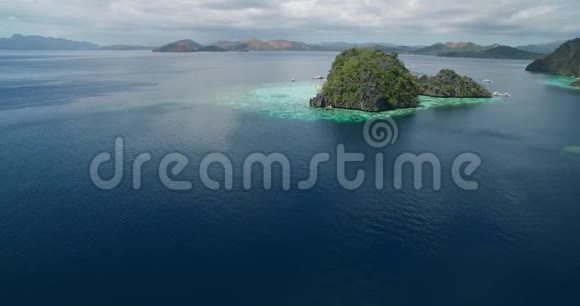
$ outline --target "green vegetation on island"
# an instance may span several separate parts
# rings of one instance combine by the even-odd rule
[[[528,71],[555,74],[566,76],[580,76],[580,37],[573,40],[567,41],[554,52],[546,57],[539,59],[530,64],[526,69]],[[573,86],[580,87],[580,80],[577,80],[569,85]]]
[[[332,66],[328,79],[320,94],[311,100],[311,107],[331,107],[360,110],[373,112],[404,108],[416,107],[419,103],[417,98],[420,93],[420,87],[415,77],[408,71],[395,53],[390,54],[379,50],[353,48],[345,51],[338,55]]]
[[[487,89],[472,79],[466,76],[460,76],[452,70],[444,69],[439,72],[436,76],[428,77],[430,76],[424,76],[419,79],[422,89],[422,95],[434,97],[474,98],[489,98],[493,96]]]
[[[454,97],[459,98],[468,97],[472,98],[477,97],[484,98],[491,97],[491,93],[468,77],[463,77],[450,70],[444,70],[434,77],[423,77],[419,80],[409,72],[399,59],[397,53],[390,53],[380,50],[354,48],[345,51],[338,55],[333,64],[327,81],[318,95],[310,100],[310,106],[320,108],[341,108],[375,112],[417,107],[419,103],[418,96],[423,95],[438,97]]]

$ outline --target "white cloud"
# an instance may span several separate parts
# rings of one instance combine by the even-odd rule
[[[557,13],[559,7],[555,5],[543,5],[541,6],[533,7],[524,9],[516,13],[511,16],[511,20],[515,21],[528,20],[540,18],[552,13]]]
[[[250,36],[258,36],[267,38],[280,37],[309,40],[352,40],[371,39],[383,41],[394,39],[409,41],[446,35],[450,38],[471,37],[475,40],[490,36],[512,40],[524,37],[535,37],[558,38],[580,35],[580,2],[576,0],[497,0],[493,1],[469,0],[295,0],[282,1],[262,0],[19,0],[0,2],[0,35],[9,35],[17,32],[99,40],[103,42],[146,42],[155,43],[184,37],[203,40],[242,38]]]

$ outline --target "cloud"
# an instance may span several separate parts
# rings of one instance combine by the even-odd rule
[[[7,35],[17,32],[99,40],[103,42],[135,42],[158,43],[180,38],[191,38],[203,41],[242,38],[253,36],[268,38],[283,37],[313,41],[344,40],[368,40],[385,41],[391,39],[412,41],[431,37],[471,37],[475,40],[491,37],[512,41],[527,37],[559,38],[577,36],[580,32],[580,3],[576,0],[498,0],[492,1],[470,0],[295,0],[282,1],[261,0],[21,0],[0,2],[0,34]]]

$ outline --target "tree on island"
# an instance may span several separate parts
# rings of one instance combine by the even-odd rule
[[[420,87],[415,77],[409,72],[398,58],[398,54],[394,53],[390,54],[380,50],[362,49],[353,48],[343,52],[336,59],[332,66],[331,71],[321,93],[311,101],[311,106],[324,107],[330,106],[340,108],[355,109],[374,112],[402,108],[416,107],[418,103],[418,96],[420,92]]]
[[[311,107],[353,109],[374,112],[384,111],[402,108],[411,108],[419,106],[418,95],[424,95],[442,97],[491,97],[491,93],[470,78],[460,76],[451,70],[442,70],[436,77],[424,77],[419,80],[408,71],[396,53],[387,53],[381,50],[363,49],[354,48],[345,51],[336,57],[326,83],[319,94],[310,101]]]

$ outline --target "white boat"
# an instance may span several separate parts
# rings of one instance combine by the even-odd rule
[[[293,78],[291,80],[291,82],[295,83],[293,82],[297,81]]]
[[[498,97],[508,97],[512,96],[510,94],[506,92],[507,93],[501,93],[495,92],[494,91],[493,96]]]
[[[492,83],[492,81],[488,79],[483,80],[484,83]]]
[[[325,78],[319,75],[316,76],[312,78],[315,80],[322,80]]]

